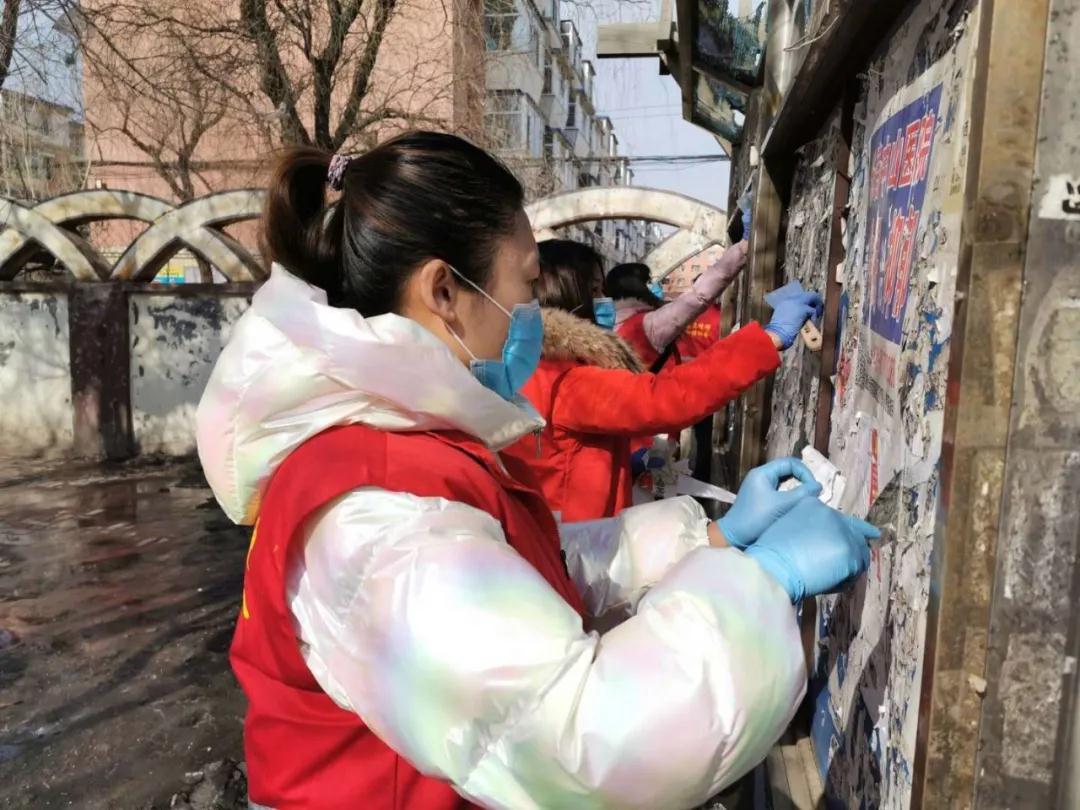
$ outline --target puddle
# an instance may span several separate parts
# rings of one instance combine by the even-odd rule
[[[243,698],[228,669],[227,649],[239,601],[247,535],[206,504],[210,496],[191,463],[144,468],[58,470],[0,486],[0,806],[7,808],[124,808],[168,807],[172,794],[185,788],[184,776],[220,759],[241,760]]]

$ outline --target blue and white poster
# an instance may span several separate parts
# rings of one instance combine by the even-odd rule
[[[916,256],[917,237],[925,201],[936,136],[943,85],[939,84],[885,121],[872,135],[866,238],[867,284],[862,320],[880,340],[875,340],[870,373],[885,390],[896,390],[897,360],[911,283],[911,275]]]

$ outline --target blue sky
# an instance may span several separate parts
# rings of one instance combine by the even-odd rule
[[[587,3],[563,1],[563,16],[577,20],[586,52],[597,69],[596,90],[598,113],[612,118],[620,145],[620,152],[629,156],[719,154],[723,150],[709,133],[682,119],[678,87],[673,77],[659,75],[659,59],[595,59],[595,46],[598,23],[619,21],[628,22],[660,18],[660,0],[593,0]],[[704,164],[634,166],[635,184],[672,190],[703,199],[726,210],[729,179],[729,164],[719,162]]]
[[[5,88],[30,95],[70,107],[80,115],[82,104],[81,69],[74,41],[63,29],[63,21],[59,28],[50,13],[58,11],[50,4],[41,7],[30,3],[21,13],[18,24],[17,45],[11,67],[11,73],[4,84]]]

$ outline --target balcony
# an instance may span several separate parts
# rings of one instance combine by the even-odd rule
[[[544,153],[546,130],[539,109],[524,92],[499,90],[488,93],[484,118],[486,134],[495,151],[503,155],[524,156],[538,158]]]

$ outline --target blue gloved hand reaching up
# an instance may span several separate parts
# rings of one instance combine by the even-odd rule
[[[812,498],[803,498],[782,517],[769,527],[745,553],[755,559],[764,570],[780,583],[795,604],[805,597],[838,591],[850,584],[869,568],[870,554],[868,540],[880,537],[880,532],[869,523],[843,514]]]
[[[734,503],[728,511],[717,523],[729,545],[743,550],[754,542],[777,520],[804,498],[817,498],[822,490],[821,484],[817,482],[809,468],[800,460],[793,458],[781,458],[769,462],[750,471],[743,480]],[[797,478],[801,483],[797,488],[783,492],[779,491],[779,485],[785,478]]]
[[[772,318],[765,327],[765,331],[775,335],[781,344],[781,349],[787,349],[792,346],[804,324],[812,318],[819,316],[823,308],[823,300],[819,293],[802,291],[776,299],[772,303],[774,310]]]

